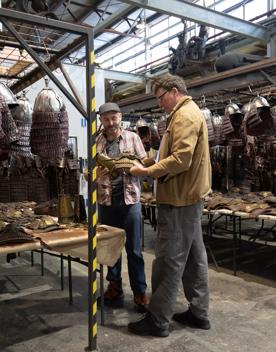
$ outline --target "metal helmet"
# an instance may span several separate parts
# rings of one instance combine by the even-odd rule
[[[65,106],[62,99],[61,98],[53,89],[48,86],[49,80],[45,78],[45,87],[40,91],[35,100],[34,107],[34,112],[59,112],[65,110]]]
[[[157,131],[158,127],[157,126],[157,122],[156,121],[152,121],[149,126],[150,126],[150,128]]]
[[[17,106],[18,104],[17,100],[15,96],[8,86],[3,82],[0,82],[0,92],[3,96],[5,100],[6,104],[7,104],[11,107],[13,106]]]
[[[212,114],[210,110],[206,107],[202,108],[201,110],[204,116],[206,121],[212,120]]]
[[[258,96],[254,98],[252,103],[256,108],[269,107],[270,107],[270,105],[267,100],[263,97],[262,96]]]
[[[136,129],[139,130],[137,129],[144,127],[148,127],[149,129],[149,126],[146,121],[142,118],[139,118],[136,124]]]
[[[226,106],[225,111],[225,115],[230,116],[236,114],[241,114],[241,111],[237,104],[233,103],[230,103]]]
[[[244,115],[250,111],[252,107],[252,103],[251,101],[243,105],[242,109],[241,110]]]
[[[15,120],[20,121],[31,122],[32,118],[32,106],[29,100],[26,96],[26,92],[24,91],[23,91],[21,96],[18,99],[18,106],[11,110],[13,117]]]

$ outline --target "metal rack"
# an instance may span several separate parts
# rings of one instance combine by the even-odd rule
[[[88,196],[90,201],[88,203],[88,249],[89,253],[88,270],[88,297],[89,301],[88,308],[88,345],[87,350],[92,351],[97,349],[97,280],[96,274],[97,268],[96,245],[96,195],[95,172],[96,138],[95,88],[94,67],[93,29],[89,26],[77,25],[69,23],[50,19],[11,10],[0,8],[0,20],[7,30],[3,34],[10,46],[9,51],[2,58],[2,66],[6,65],[7,69],[3,75],[6,79],[11,80],[11,88],[15,93],[30,85],[36,80],[47,74],[49,77],[84,117],[87,121],[88,168],[92,176],[88,180]],[[80,46],[85,46],[86,58],[86,90],[87,96],[86,107],[82,106],[78,100],[77,93],[72,89],[74,96],[64,87],[52,72],[54,70],[62,64],[61,61],[68,54],[77,50]],[[39,31],[41,43],[34,43],[33,39]],[[11,67],[14,67],[13,60],[19,65],[17,71],[11,71]],[[61,40],[56,40],[60,37],[64,38]],[[12,55],[15,55],[12,60]]]

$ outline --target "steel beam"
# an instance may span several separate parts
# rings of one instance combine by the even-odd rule
[[[96,36],[101,33],[104,29],[112,26],[117,20],[121,19],[129,13],[133,8],[134,7],[126,4],[122,4],[124,5],[116,12],[109,16],[94,27],[94,36]]]
[[[17,82],[11,86],[12,92],[17,93],[34,83],[41,78],[45,76],[45,72],[42,70],[40,66],[39,66],[33,70],[25,75],[20,81],[21,82]],[[50,60],[47,64],[49,68],[53,71],[59,66],[59,61],[60,61],[67,55],[71,52],[74,51],[78,50],[79,48],[83,46],[84,37],[80,37],[63,49],[55,56],[50,59]]]
[[[136,83],[145,83],[145,79],[144,76],[140,75],[122,72],[110,70],[96,68],[97,71],[102,71],[103,73],[104,79],[106,79],[118,81]]]
[[[233,86],[235,89],[247,87],[249,84],[253,84],[257,81],[260,83],[268,80],[259,72],[249,72],[247,73],[241,74],[237,76],[227,78],[222,81],[215,81],[204,84],[202,86],[190,87],[187,83],[188,92],[194,99],[198,99],[203,95],[221,91],[222,83],[223,85],[223,89],[228,89],[233,90]]]
[[[258,62],[246,65],[219,73],[214,74],[209,76],[205,78],[194,79],[190,81],[187,81],[187,85],[190,89],[191,88],[207,84],[209,84],[212,82],[219,81],[223,81],[223,85],[224,84],[224,80],[241,74],[247,74],[245,73],[255,72],[263,69],[273,67],[271,66],[276,66],[276,57],[273,58],[267,59],[262,60]]]
[[[217,28],[244,36],[260,40],[266,42],[269,40],[269,34],[267,30],[264,26],[258,25],[211,9],[182,0],[170,0],[166,1],[154,0],[122,0],[122,2],[135,6],[152,10],[158,12],[189,20],[212,27]]]
[[[70,93],[60,82],[52,72],[50,68],[44,63],[34,51],[33,49],[29,47],[25,40],[22,37],[15,29],[14,27],[7,19],[0,16],[0,18],[5,27],[10,31],[22,46],[28,53],[45,72],[49,77],[57,86],[70,101],[83,116],[85,117],[87,116],[86,112],[82,107],[74,98]]]
[[[65,79],[74,95],[79,104],[80,104],[85,111],[86,107],[80,95],[79,94],[77,89],[74,83],[71,79],[68,73],[65,68],[63,62],[62,64],[60,61],[59,66],[62,72]]]
[[[269,69],[276,66],[276,57],[268,59],[265,59],[256,63],[251,64],[228,70],[224,72],[214,74],[204,78],[187,80],[186,83],[188,90],[188,94],[197,99],[206,94],[210,93],[221,92],[222,88],[231,90],[238,88],[243,88],[248,86],[248,84],[261,84],[267,82],[271,83],[276,80],[264,71],[264,69]],[[132,110],[141,109],[141,105],[145,109],[149,109],[157,106],[158,102],[152,93],[150,94],[138,94],[134,97],[124,99],[120,104],[119,104],[123,113],[128,113]],[[150,77],[154,77],[152,74]]]
[[[45,49],[47,48],[41,46],[30,44],[28,45],[37,52],[47,53],[52,54],[56,54],[60,51],[56,50],[58,49],[50,48]],[[21,46],[20,44],[9,40],[1,39],[0,40],[0,47],[4,47],[6,46],[16,48],[21,48]]]
[[[14,20],[25,23],[35,24],[39,26],[43,26],[51,28],[81,35],[82,34],[88,34],[90,30],[89,26],[73,24],[68,22],[60,21],[47,18],[35,15],[25,13],[17,11],[4,8],[0,8],[0,16],[5,18],[9,20]]]

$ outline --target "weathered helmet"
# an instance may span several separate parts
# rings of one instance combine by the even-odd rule
[[[241,110],[244,115],[250,111],[252,107],[252,103],[251,101],[243,105],[242,109]]]
[[[1,82],[0,83],[0,92],[4,97],[6,104],[7,104],[12,107],[18,105],[18,104],[17,100],[15,96],[8,86],[5,83]]]
[[[142,118],[139,118],[136,124],[136,129],[139,130],[137,129],[144,127],[148,127],[149,129],[149,126],[146,121]]]
[[[254,98],[252,103],[256,108],[269,107],[270,107],[270,105],[267,100],[263,97],[262,96],[258,96]]]
[[[203,112],[206,122],[207,121],[212,119],[212,115],[211,111],[206,107],[204,107],[200,110]]]
[[[32,118],[32,106],[29,100],[26,96],[26,95],[25,91],[23,91],[21,96],[18,99],[18,106],[11,110],[13,117],[15,120],[20,121],[31,122]]]
[[[65,107],[63,102],[61,98],[53,89],[48,86],[48,79],[45,79],[45,84],[46,86],[40,91],[35,100],[34,107],[34,112],[59,112],[65,110]]]
[[[237,104],[233,103],[230,103],[226,106],[225,111],[225,115],[231,116],[232,115],[237,114],[241,114],[241,111]]]

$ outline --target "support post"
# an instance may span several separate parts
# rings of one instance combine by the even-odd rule
[[[88,259],[89,257],[88,274],[88,322],[89,328],[88,335],[89,341],[87,350],[92,351],[97,350],[97,268],[96,245],[96,226],[97,222],[96,203],[97,198],[96,193],[96,136],[97,128],[96,119],[95,86],[95,59],[93,43],[93,30],[87,37],[86,54],[87,100],[87,119],[88,163],[88,169],[89,173],[88,182]]]

